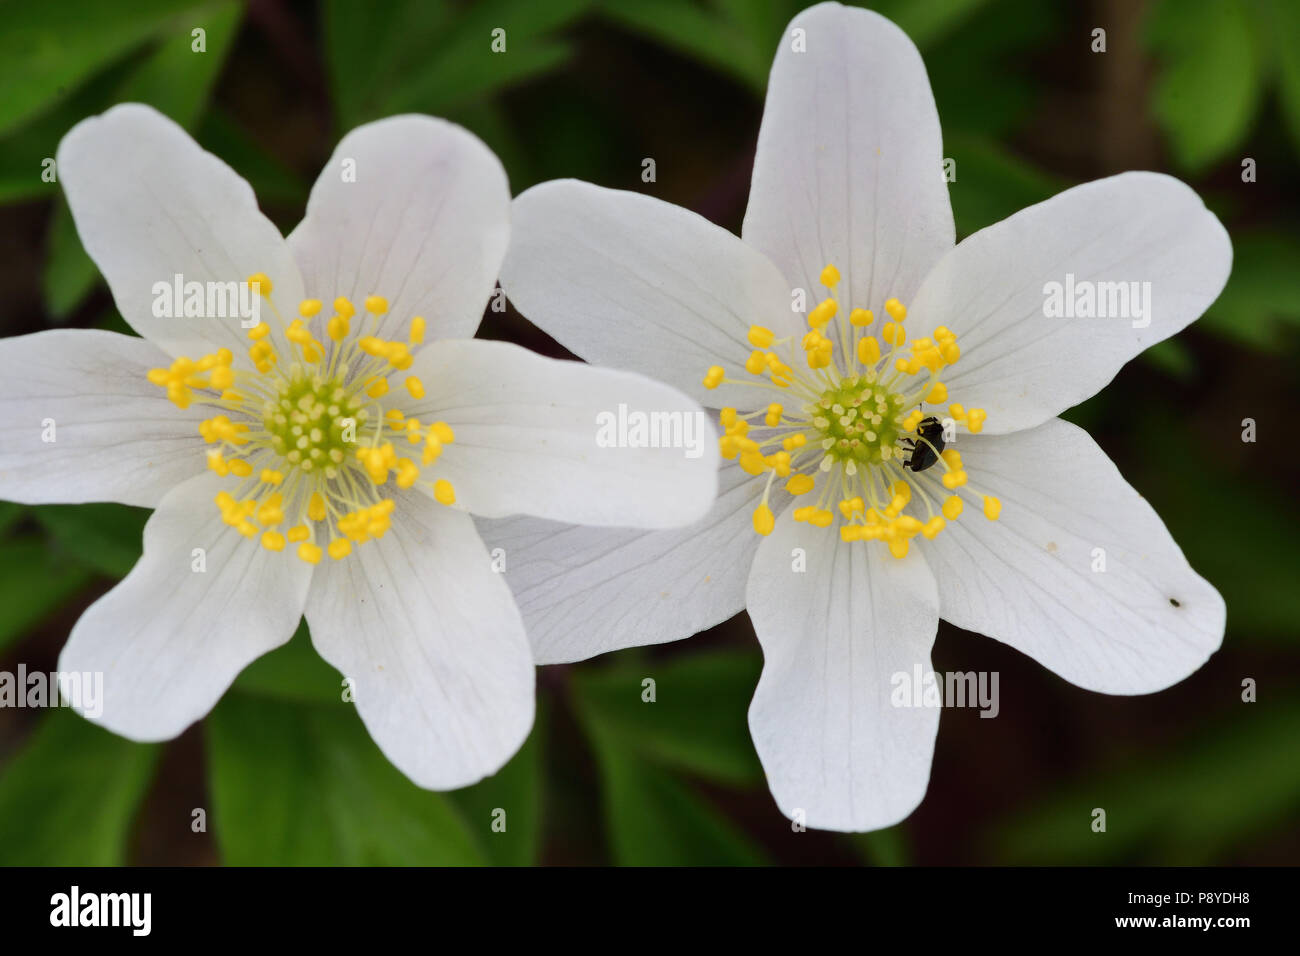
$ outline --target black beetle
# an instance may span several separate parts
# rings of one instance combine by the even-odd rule
[[[945,446],[943,435],[943,426],[936,417],[931,416],[924,419],[918,425],[917,434],[929,444],[907,439],[911,444],[911,456],[903,466],[917,473],[930,468],[938,462],[938,452],[942,452]]]

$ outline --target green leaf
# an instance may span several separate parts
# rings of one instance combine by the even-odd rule
[[[199,129],[198,140],[208,150],[219,156],[249,182],[261,203],[279,202],[298,207],[306,200],[308,189],[300,177],[259,144],[223,112],[218,110],[206,115]]]
[[[873,866],[908,866],[910,854],[906,834],[902,826],[895,826],[885,829],[871,832],[850,834],[848,838],[864,861]]]
[[[1213,727],[1186,735],[1192,743],[1173,755],[1154,760],[1148,754],[1115,771],[1090,774],[1050,798],[1043,806],[1022,813],[995,834],[995,853],[1006,863],[1113,864],[1155,859],[1166,865],[1205,865],[1231,861],[1227,854],[1292,819],[1300,800],[1300,761],[1286,759],[1300,733],[1300,709],[1291,698],[1295,689],[1278,686],[1260,674],[1260,703],[1232,703],[1242,714],[1226,724],[1222,716]],[[1106,833],[1091,830],[1093,808],[1106,810]],[[1236,693],[1228,687],[1230,701]]]
[[[52,535],[62,548],[60,559],[72,561],[115,579],[124,578],[141,556],[143,545],[143,530],[150,513],[148,509],[113,503],[97,503],[73,505],[43,505],[32,509],[34,516]]]
[[[0,542],[0,649],[24,635],[28,629],[62,606],[90,581],[91,574],[80,565],[57,559],[40,539],[30,538]]]
[[[0,36],[0,88],[6,91],[0,102],[0,133],[5,133],[51,106],[91,76],[162,32],[185,31],[201,24],[202,13],[210,4],[197,5],[191,0],[134,0],[127,16],[119,7],[94,0],[65,0],[59,3],[30,3],[25,0],[0,0],[0,18],[6,25]]]
[[[593,723],[587,727],[600,767],[606,830],[616,864],[633,866],[760,865],[768,862],[764,853],[738,828],[665,769],[628,750],[616,735],[607,732]]]
[[[963,237],[1002,220],[1024,208],[1049,198],[1066,187],[1066,183],[1015,157],[987,138],[973,134],[958,133],[947,138],[944,148],[945,156],[954,161],[955,178],[948,186],[959,237]]]
[[[764,777],[749,735],[746,714],[762,666],[757,654],[731,651],[706,651],[663,660],[646,660],[634,665],[621,664],[576,675],[575,687],[585,719],[619,741],[621,746],[642,756],[711,781],[734,786],[750,786],[760,784]],[[654,679],[654,702],[643,701],[645,679]]]
[[[0,866],[123,866],[131,824],[148,786],[160,747],[138,744],[111,734],[69,711],[58,708],[47,715],[22,751],[6,765],[0,779]]]
[[[1220,591],[1227,605],[1230,633],[1295,641],[1295,622],[1300,619],[1300,590],[1295,587],[1295,557],[1291,540],[1286,534],[1241,532],[1227,529],[1264,529],[1300,526],[1300,514],[1293,497],[1280,492],[1251,473],[1268,454],[1265,442],[1288,439],[1274,435],[1260,437],[1259,444],[1241,446],[1247,450],[1238,469],[1230,468],[1217,456],[1207,453],[1183,423],[1168,412],[1151,411],[1132,419],[1136,446],[1141,449],[1140,465],[1128,476],[1157,511],[1197,572]],[[1285,419],[1276,418],[1262,425],[1285,429]],[[1237,424],[1230,419],[1222,424],[1236,430]],[[1249,494],[1232,490],[1249,487]],[[1212,511],[1212,520],[1207,520],[1207,507]]]
[[[42,280],[42,291],[47,313],[54,322],[64,322],[92,290],[99,276],[98,270],[83,248],[66,201],[61,196],[55,204],[48,231],[46,264]]]
[[[1283,116],[1296,151],[1300,153],[1300,45],[1295,41],[1300,35],[1300,5],[1292,0],[1260,0],[1256,9],[1263,35],[1269,39],[1273,61],[1276,65],[1276,73]]]
[[[1153,9],[1147,27],[1148,42],[1162,67],[1152,91],[1151,111],[1166,134],[1177,162],[1189,171],[1201,171],[1234,150],[1246,136],[1262,96],[1265,74],[1265,61],[1244,0],[1164,0]]]
[[[486,0],[466,6],[427,5],[409,0],[389,0],[378,13],[372,6],[361,7],[346,0],[330,0],[325,5],[323,31],[334,96],[342,126],[347,127],[388,114],[415,111],[443,115],[515,83],[553,69],[569,57],[569,46],[553,35],[590,8],[593,0],[554,0],[545,4],[527,0]],[[492,50],[493,30],[506,30],[506,51],[498,53]]]
[[[344,685],[342,676],[319,656],[312,645],[306,621],[304,619],[289,642],[252,662],[235,680],[235,688],[253,694],[288,700],[323,703],[343,703]]]
[[[1280,341],[1281,322],[1300,326],[1300,240],[1290,234],[1271,231],[1233,235],[1233,268],[1224,290],[1197,326],[1211,329],[1220,335],[1257,350],[1273,349]]]
[[[663,661],[650,659],[580,674],[574,681],[574,703],[600,765],[607,832],[616,862],[632,865],[750,865],[766,861],[763,850],[673,772],[680,771],[724,785],[749,786],[762,781],[762,772],[750,742],[745,715],[761,667],[756,654],[716,650]],[[654,679],[655,702],[644,701],[646,678]]]
[[[157,46],[138,68],[134,70],[118,90],[114,100],[121,102],[141,102],[150,104],[192,132],[202,114],[234,40],[244,8],[241,2],[225,0],[196,10],[179,31],[163,36]],[[205,51],[194,52],[191,30],[201,27],[205,32]]]
[[[420,789],[390,764],[370,738],[351,704],[296,704],[235,692],[227,694],[206,722],[215,836],[227,865],[470,865],[484,863],[484,856],[457,809],[444,795]]]
[[[528,739],[518,753],[496,774],[470,787],[452,792],[449,796],[462,812],[471,830],[483,834],[479,841],[493,865],[526,866],[536,864],[541,848],[542,828],[542,718],[540,713]],[[494,823],[503,819],[505,830],[494,829]],[[504,811],[504,818],[497,812]]]

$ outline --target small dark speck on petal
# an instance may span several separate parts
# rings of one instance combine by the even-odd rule
[[[1178,600],[1174,598],[1170,598],[1170,603],[1172,606],[1177,608],[1182,606]]]

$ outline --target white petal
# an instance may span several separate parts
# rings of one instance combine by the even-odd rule
[[[766,326],[782,337],[806,332],[801,315],[793,312],[790,285],[772,263],[732,234],[689,211],[638,193],[606,189],[573,180],[562,180],[531,188],[514,200],[512,245],[502,268],[502,286],[519,311],[575,354],[593,363],[641,372],[666,382],[711,405],[751,409],[767,403],[760,390],[725,386],[710,392],[700,384],[710,366],[721,365],[735,377],[754,348],[746,340],[750,325]]]
[[[806,289],[811,300],[825,295],[818,276],[832,262],[843,276],[836,291],[843,307],[869,308],[879,316],[886,298],[897,297],[907,303],[934,262],[954,245],[954,224],[943,173],[939,119],[924,65],[912,41],[895,24],[872,12],[824,2],[797,15],[786,30],[773,63],[742,236],[783,269],[790,283]]]
[[[313,642],[320,654],[354,684],[356,708],[373,737],[388,759],[421,787],[442,790],[466,786],[498,770],[526,740],[534,715],[534,675],[524,628],[503,576],[491,570],[489,557],[468,515],[443,508],[421,494],[399,493],[392,528],[383,538],[357,546],[346,559],[319,567],[305,610]]]
[[[195,355],[224,346],[243,356],[249,344],[236,309],[231,317],[155,317],[156,282],[171,286],[177,274],[185,281],[245,284],[249,276],[260,271],[272,278],[275,302],[283,315],[295,314],[303,291],[295,262],[277,228],[260,212],[251,187],[223,161],[199,147],[179,125],[151,108],[127,103],[79,123],[60,141],[56,163],[82,243],[109,283],[118,309],[131,327],[173,355]]]
[[[97,330],[54,330],[0,340],[0,498],[27,503],[73,503],[108,500],[154,508],[170,489],[205,470],[205,458],[197,428],[203,414],[198,405],[182,411],[166,399],[165,391],[147,382],[148,369],[170,364],[170,358],[157,346],[143,339]]]
[[[722,622],[743,610],[745,584],[760,537],[753,531],[751,515],[762,494],[766,479],[752,477],[728,461],[719,472],[719,497],[705,519],[686,528],[658,531],[581,527],[534,518],[478,519],[477,526],[490,550],[500,548],[506,577],[524,618],[536,664],[556,664],[581,660],[614,650],[683,639]]]
[[[1181,330],[1202,314],[1222,290],[1231,267],[1231,244],[1221,224],[1190,188],[1169,176],[1135,171],[1075,187],[968,237],[936,266],[911,305],[911,316],[919,319],[924,333],[944,324],[957,334],[962,358],[944,378],[952,400],[987,410],[986,434],[1001,434],[1033,427],[1098,392],[1134,355]],[[1145,316],[1047,318],[1048,283],[1066,284],[1069,275],[1075,283],[1149,283],[1143,296],[1150,308]]]
[[[313,187],[305,216],[289,240],[312,296],[329,303],[337,296],[347,296],[359,311],[367,295],[386,296],[390,309],[378,330],[381,337],[404,337],[410,318],[425,316],[431,338],[472,337],[494,286],[509,238],[509,185],[500,161],[477,137],[457,125],[428,116],[402,115],[359,126],[342,139]]]
[[[845,544],[834,531],[795,522],[789,509],[759,548],[747,589],[748,608],[765,657],[764,668],[749,711],[751,733],[773,795],[783,814],[819,829],[858,831],[882,828],[905,818],[925,795],[939,716],[937,707],[894,706],[896,675],[928,674],[939,614],[934,578],[917,550],[900,561],[874,542]]]
[[[1013,435],[961,437],[960,448],[972,485],[1002,500],[1000,520],[991,523],[968,503],[966,513],[923,547],[940,586],[941,617],[962,628],[986,634],[1024,652],[1069,681],[1090,690],[1119,694],[1149,693],[1167,687],[1197,670],[1222,641],[1226,607],[1216,590],[1193,571],[1158,516],[1081,428],[1053,419],[1035,429]]]
[[[403,410],[425,422],[442,419],[454,428],[455,440],[420,480],[446,478],[454,485],[459,506],[484,518],[526,514],[577,524],[650,528],[679,527],[705,516],[715,497],[718,456],[716,434],[702,409],[679,391],[636,374],[547,358],[503,341],[438,341],[419,351],[411,371],[422,379],[427,395],[420,401],[408,400]],[[638,436],[628,430],[626,446],[603,446],[606,435],[616,439],[621,408],[631,423],[635,416],[661,415],[665,428],[653,431],[675,447],[630,447]],[[608,415],[612,430],[602,425]]]
[[[241,670],[254,659],[290,640],[301,616],[312,568],[288,553],[271,553],[222,522],[213,497],[229,483],[212,474],[190,479],[165,497],[145,527],[143,556],[128,576],[87,610],[76,624],[59,660],[60,672],[103,673],[103,712],[98,721],[115,732],[135,740],[160,740],[175,737],[210,710]]]

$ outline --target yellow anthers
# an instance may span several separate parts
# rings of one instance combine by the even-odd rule
[[[995,521],[999,518],[1002,506],[1000,500],[994,496],[983,496],[983,511],[985,516],[988,520]]]
[[[397,469],[396,485],[401,488],[406,489],[412,487],[418,478],[420,473],[420,468],[410,459],[403,458],[398,462]]]
[[[284,520],[283,507],[283,496],[278,492],[271,495],[258,506],[256,514],[257,521],[264,526],[273,527],[279,524]]]
[[[192,389],[208,390],[223,390],[234,382],[234,374],[231,368],[233,356],[229,350],[224,348],[202,357],[196,362],[185,356],[177,357],[168,368],[157,368],[149,370],[145,377],[150,383],[166,389],[168,399],[182,409],[189,407],[193,400]]]
[[[967,474],[964,470],[957,470],[955,471],[950,471],[943,475],[941,481],[944,487],[950,490],[953,490],[966,484],[968,479]]]
[[[229,466],[226,462],[221,452],[216,449],[207,453],[207,462],[209,469],[221,476],[226,476],[229,472]]]
[[[265,374],[271,371],[278,361],[278,356],[272,344],[267,341],[257,341],[249,350],[250,358],[259,372]]]
[[[285,331],[286,338],[292,343],[299,346],[302,350],[305,361],[312,364],[319,362],[323,356],[323,345],[314,337],[301,319],[294,319]]]
[[[857,354],[858,360],[868,367],[873,367],[880,361],[881,353],[879,343],[874,336],[867,336],[857,341]]]
[[[810,327],[819,330],[829,323],[837,314],[839,306],[837,301],[833,298],[827,298],[820,303],[808,314],[807,321]]]
[[[762,373],[767,366],[766,356],[764,352],[760,350],[753,350],[746,361],[745,366],[746,371],[753,375],[758,375]]]
[[[840,281],[841,277],[839,272],[833,264],[828,264],[821,272],[819,280],[824,287],[832,288]]]
[[[289,529],[287,536],[287,540],[292,543],[301,542],[307,540],[310,535],[310,529],[305,525],[297,525]]]
[[[885,342],[891,346],[900,347],[906,343],[906,334],[904,326],[900,323],[896,322],[886,322],[882,330],[882,336]]]
[[[346,515],[339,519],[338,524],[339,530],[351,541],[361,543],[382,537],[391,526],[391,516],[396,503],[391,499],[381,499],[377,503]]]
[[[392,423],[401,423],[404,419],[404,414],[400,409],[392,408],[385,413],[385,417]]]
[[[389,306],[386,297],[375,295],[365,297],[364,304],[366,311],[375,315],[381,315],[387,313]]]
[[[983,409],[973,408],[968,411],[966,421],[966,426],[971,433],[981,433],[987,414]]]
[[[411,444],[418,444],[422,438],[421,431],[421,424],[417,418],[410,418],[405,425],[405,430],[408,442]]]
[[[431,430],[426,437],[426,444],[422,454],[422,465],[427,466],[431,464],[440,456],[442,449],[442,443]]]
[[[336,539],[329,544],[327,550],[330,557],[334,560],[340,560],[348,556],[352,550],[352,541],[345,537]]]
[[[863,513],[865,508],[865,503],[861,497],[856,496],[854,497],[841,500],[838,504],[839,511],[845,520],[850,520],[854,515]]]
[[[771,330],[761,326],[754,325],[749,328],[747,338],[750,343],[760,349],[766,349],[770,347],[775,339],[775,335]]]
[[[340,342],[347,338],[350,333],[350,323],[349,318],[341,315],[335,315],[328,320],[327,325],[327,334],[330,339],[335,342]]]
[[[725,428],[729,428],[735,425],[738,419],[737,410],[733,407],[725,407],[720,410],[719,419],[719,423]]]
[[[939,455],[949,468],[958,471],[962,470],[962,461],[960,453],[954,448],[947,448]]]
[[[860,308],[856,308],[850,311],[850,321],[851,325],[861,328],[870,326],[874,321],[874,314],[871,310]]]
[[[933,540],[943,530],[946,525],[945,519],[938,516],[934,516],[927,521],[922,527],[921,532],[924,537],[929,540]]]
[[[240,459],[234,459],[228,462],[229,472],[240,478],[248,477],[252,473],[253,469],[252,465],[247,461]]]
[[[725,375],[724,369],[720,366],[715,365],[709,368],[702,382],[705,387],[709,389],[713,389],[720,385]]]
[[[396,468],[398,460],[394,447],[391,443],[385,443],[377,447],[362,447],[357,449],[356,456],[365,469],[370,480],[377,485],[385,484],[390,470]]]
[[[454,488],[450,481],[443,479],[439,479],[434,483],[433,490],[435,500],[444,505],[449,506],[455,503],[456,498]]]
[[[948,409],[950,417],[959,422],[963,421],[966,417],[966,411],[963,405],[959,403],[951,403]]]
[[[345,319],[350,318],[355,315],[356,311],[350,300],[345,297],[339,297],[334,300],[333,305],[334,310],[337,314]]]
[[[313,492],[308,501],[307,515],[309,519],[315,522],[319,522],[324,520],[327,514],[326,503],[324,497],[318,492]]]
[[[425,390],[422,381],[416,376],[408,376],[404,382],[406,389],[412,398],[418,400],[425,398]]]
[[[786,491],[792,495],[798,496],[812,491],[815,485],[815,481],[811,476],[800,473],[791,476],[785,484]]]
[[[904,420],[902,424],[902,429],[906,432],[914,432],[922,420],[926,417],[924,412],[919,409],[914,409]]]
[[[893,557],[900,560],[904,558],[908,555],[910,544],[909,538],[904,537],[896,537],[888,540],[887,545]]]
[[[925,401],[932,404],[938,404],[946,401],[948,394],[946,386],[942,383],[936,381],[926,396]]]
[[[365,391],[368,396],[372,398],[379,398],[387,394],[389,388],[387,380],[381,377],[376,377],[369,380],[365,387]]]
[[[286,540],[282,534],[273,530],[265,530],[261,536],[261,544],[264,549],[275,552],[281,552],[285,548]]]
[[[907,315],[907,309],[899,299],[890,297],[884,304],[885,310],[895,322],[902,323],[905,319]]]
[[[263,296],[269,296],[273,290],[273,283],[266,274],[260,272],[249,276],[247,280],[247,283],[251,289]]]
[[[942,511],[945,518],[950,521],[956,520],[961,514],[963,510],[963,503],[961,498],[956,495],[952,495],[945,500],[942,506]]]
[[[299,314],[304,318],[309,319],[319,314],[323,306],[322,301],[315,299],[303,299],[299,305]]]
[[[757,476],[763,473],[767,468],[767,464],[761,453],[756,451],[744,451],[739,456],[738,460],[741,468],[751,475]]]
[[[809,368],[814,369],[826,368],[830,366],[833,352],[833,341],[822,335],[816,328],[805,336],[802,343]]]
[[[299,546],[297,550],[297,556],[302,560],[310,564],[314,565],[318,564],[322,556],[322,549],[313,543],[304,541]]]
[[[834,518],[833,514],[829,510],[819,509],[815,509],[813,514],[808,519],[810,523],[819,528],[825,528],[830,526]]]
[[[412,318],[408,335],[408,341],[410,345],[417,345],[423,343],[426,332],[426,320],[420,316],[416,316]]]
[[[225,442],[236,445],[244,445],[248,440],[246,433],[249,425],[242,423],[232,423],[228,416],[223,414],[200,422],[198,431],[206,443]]]
[[[778,403],[770,403],[765,414],[764,422],[767,427],[775,427],[780,424],[784,409],[782,405]]]
[[[444,444],[451,444],[455,442],[455,434],[453,429],[446,422],[440,421],[436,421],[430,427],[434,435]]]
[[[762,503],[754,511],[752,517],[753,529],[762,536],[770,535],[775,526],[775,517],[768,504]]]
[[[263,469],[260,474],[259,478],[262,483],[278,486],[282,483],[284,475],[279,471],[270,469]]]
[[[782,443],[784,451],[793,451],[804,446],[807,440],[806,435],[801,432],[785,438]]]
[[[260,322],[247,331],[247,336],[250,340],[259,341],[267,337],[270,332],[270,326],[265,322]]]

